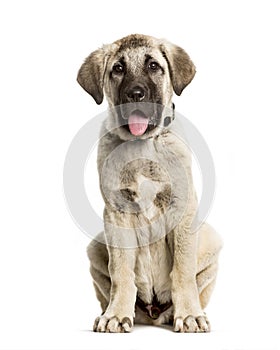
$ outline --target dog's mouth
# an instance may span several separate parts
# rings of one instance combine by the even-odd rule
[[[135,110],[129,115],[128,119],[128,123],[127,125],[129,130],[132,135],[136,136],[140,136],[153,129],[157,125],[155,125],[150,121],[148,116],[147,116],[140,110]]]
[[[136,104],[126,104],[122,105],[118,112],[119,116],[121,120],[121,126],[134,136],[141,136],[148,133],[154,129],[160,124],[162,113],[163,106],[158,105],[154,104],[143,104],[138,103]]]

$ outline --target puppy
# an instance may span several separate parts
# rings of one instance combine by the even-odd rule
[[[104,232],[100,233],[89,245],[88,252],[91,273],[97,297],[101,305],[102,315],[96,319],[93,329],[98,332],[131,332],[134,322],[158,325],[166,323],[173,324],[175,332],[210,332],[210,324],[203,310],[208,303],[213,290],[217,274],[218,255],[222,245],[220,237],[208,224],[204,223],[196,231],[192,231],[192,223],[198,207],[196,195],[192,179],[190,151],[186,145],[173,131],[174,107],[172,100],[173,91],[179,96],[195,75],[195,67],[187,53],[181,48],[166,41],[143,35],[130,35],[110,45],[106,45],[90,54],[80,68],[77,79],[80,85],[93,97],[97,104],[101,104],[105,95],[109,104],[108,117],[101,131],[98,152],[98,167],[100,178],[100,187],[105,202],[104,217]]]

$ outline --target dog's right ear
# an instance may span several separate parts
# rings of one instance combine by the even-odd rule
[[[103,85],[104,75],[106,67],[106,53],[104,48],[100,48],[89,55],[85,60],[78,73],[77,80],[81,87],[93,97],[97,104],[101,104],[103,100]]]

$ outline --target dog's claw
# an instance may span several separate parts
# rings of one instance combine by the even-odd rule
[[[201,316],[195,317],[191,315],[190,315],[184,318],[180,317],[177,317],[174,321],[174,331],[176,332],[197,333],[210,332],[210,324],[206,316]]]
[[[104,332],[111,333],[126,333],[131,332],[132,328],[132,322],[130,318],[129,317],[125,317],[120,321],[119,317],[113,316],[115,317],[108,318],[104,315],[105,316],[97,317],[94,323],[93,330],[95,332],[101,332],[106,333]]]

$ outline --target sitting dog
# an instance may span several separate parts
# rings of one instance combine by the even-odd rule
[[[88,56],[79,71],[77,81],[93,97],[97,104],[101,104],[105,95],[109,104],[108,117],[102,128],[98,150],[98,167],[100,178],[100,187],[105,202],[104,217],[104,232],[100,233],[88,246],[88,255],[90,262],[90,269],[97,297],[101,305],[102,313],[95,321],[93,330],[99,332],[131,332],[134,322],[157,325],[164,324],[173,324],[175,332],[210,332],[210,324],[204,311],[213,290],[217,274],[218,255],[222,245],[220,237],[208,224],[204,223],[194,232],[191,228],[198,205],[192,179],[190,151],[184,142],[173,132],[174,106],[172,102],[173,91],[179,96],[195,75],[195,67],[188,55],[183,49],[166,41],[143,35],[130,35],[109,45],[105,45]]]

